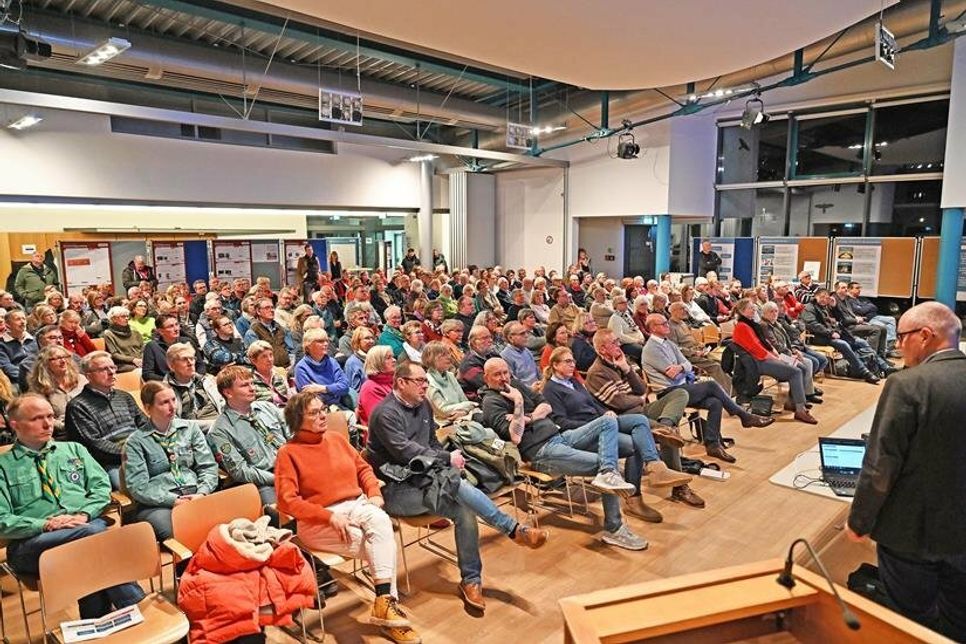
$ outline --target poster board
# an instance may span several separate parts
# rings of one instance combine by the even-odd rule
[[[268,277],[272,288],[276,289],[281,287],[281,242],[277,240],[254,240],[250,242],[251,248],[251,272],[254,277]]]
[[[848,282],[853,281],[859,282],[862,286],[863,293],[870,297],[878,297],[880,293],[880,272],[883,248],[882,239],[874,238],[837,238],[835,242],[831,273],[833,277],[832,283],[840,281]],[[910,270],[908,276],[911,292],[912,274]]]
[[[914,275],[916,264],[916,251],[918,239],[911,238],[882,238],[882,257],[878,291],[880,297],[895,297],[908,298],[913,296],[913,290]]]
[[[779,237],[761,237],[758,241],[756,284],[763,284],[769,279],[790,282],[795,280],[799,271],[798,266],[798,260],[799,246],[797,238]]]
[[[813,275],[814,280],[821,283],[826,283],[828,278],[829,252],[829,239],[826,237],[804,237],[800,238],[796,238],[798,242],[798,262],[797,269],[792,281],[797,283],[798,279],[798,273],[805,269],[805,262],[818,262],[820,269],[818,275]]]
[[[938,265],[939,261],[940,240],[938,236],[922,238],[919,262],[919,275],[916,298],[934,299],[936,295]],[[962,238],[960,245],[960,255],[956,297],[956,301],[966,301],[966,238]]]
[[[223,280],[232,280],[238,278],[252,279],[251,243],[247,241],[212,241],[213,276]]]
[[[187,282],[187,275],[184,244],[180,242],[152,242],[153,263],[158,281],[158,290],[163,291],[171,284]]]
[[[69,295],[82,293],[84,288],[106,283],[114,284],[111,251],[111,246],[109,242],[91,242],[87,243],[63,242],[60,244],[61,258],[61,264],[63,268],[66,293]]]

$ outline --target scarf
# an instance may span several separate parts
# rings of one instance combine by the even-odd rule
[[[176,439],[175,434],[170,428],[166,434],[161,434],[156,430],[151,432],[150,436],[164,451],[168,459],[171,473],[177,485],[183,485],[183,480],[180,463],[175,449],[176,445]]]
[[[37,452],[29,452],[35,462],[41,483],[42,494],[56,504],[60,497],[60,491],[54,478],[52,473],[47,469],[47,457],[53,448],[49,444]]]
[[[739,321],[744,323],[751,327],[756,336],[766,349],[778,353],[767,338],[764,330],[761,324],[752,319],[739,314],[737,316]]]

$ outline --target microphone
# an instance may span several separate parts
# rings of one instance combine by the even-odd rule
[[[839,594],[825,566],[809,542],[802,537],[793,541],[789,548],[784,568],[776,580],[777,583],[789,589],[793,588],[797,584],[792,575],[793,559],[793,552],[796,546],[800,543],[804,544],[812,558],[818,566],[824,578],[828,583],[831,590],[842,611],[843,620],[851,630],[858,630],[862,627],[859,619],[846,605]]]

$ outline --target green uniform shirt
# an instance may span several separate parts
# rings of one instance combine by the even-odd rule
[[[274,469],[278,450],[289,438],[290,434],[281,411],[272,403],[256,401],[252,405],[250,417],[245,417],[227,406],[214,423],[207,434],[207,439],[215,458],[225,470],[232,481],[238,483],[252,483],[260,487],[274,484]],[[254,418],[262,427],[264,431],[259,431],[250,418]]]
[[[124,446],[123,457],[124,484],[133,499],[147,507],[173,507],[175,500],[183,494],[182,487],[193,486],[199,494],[211,494],[218,486],[217,465],[197,422],[174,418],[167,434],[161,435],[152,425],[149,429],[137,431],[129,437]],[[164,448],[163,443],[170,438],[171,448]]]
[[[40,475],[34,456],[36,452],[17,442],[10,451],[0,455],[0,539],[25,539],[41,534],[46,520],[55,515],[84,513],[91,517],[98,517],[110,503],[110,481],[104,469],[92,458],[87,449],[78,443],[51,440],[48,444],[50,449],[46,461],[46,468],[56,483],[59,497],[56,501],[43,494]]]

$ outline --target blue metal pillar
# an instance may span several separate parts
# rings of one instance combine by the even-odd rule
[[[964,214],[964,208],[946,208],[943,212],[940,241],[939,256],[937,269],[936,300],[954,309],[956,305],[956,299],[960,260],[960,251],[963,232]]]
[[[670,270],[671,248],[671,215],[657,215],[656,220],[655,257],[655,279],[658,279],[661,274]]]

